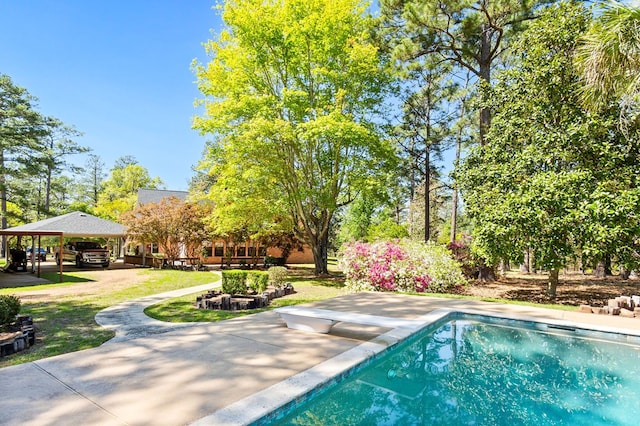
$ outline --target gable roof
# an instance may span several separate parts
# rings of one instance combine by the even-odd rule
[[[179,199],[183,201],[187,199],[188,193],[187,191],[158,190],[152,189],[142,189],[141,187],[138,191],[138,205],[142,205],[150,203],[157,203],[167,198],[174,197]]]
[[[126,227],[118,223],[96,217],[87,213],[77,211],[71,213],[23,225],[5,229],[0,231],[0,235],[60,235],[66,237],[100,237],[104,238],[119,237],[124,237],[126,229]]]

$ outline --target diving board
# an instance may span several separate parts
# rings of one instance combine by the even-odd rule
[[[411,328],[419,326],[421,322],[413,320],[401,319],[389,317],[331,310],[293,306],[287,306],[274,309],[281,317],[285,321],[288,328],[319,333],[328,333],[336,323],[341,322],[383,327],[388,328],[410,327]]]

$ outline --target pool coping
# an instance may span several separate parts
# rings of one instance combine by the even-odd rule
[[[640,337],[640,330],[585,323],[571,320],[539,317],[512,313],[487,312],[486,310],[470,308],[440,308],[414,319],[415,325],[393,328],[371,340],[363,343],[321,363],[221,409],[192,423],[193,426],[214,425],[246,425],[255,423],[291,402],[305,396],[310,392],[336,379],[361,363],[411,336],[424,328],[449,315],[461,314],[476,315],[495,318],[544,324],[560,327],[630,336],[637,341]]]

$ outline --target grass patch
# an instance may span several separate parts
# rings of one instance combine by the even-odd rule
[[[37,301],[31,301],[26,296],[22,301],[21,314],[32,316],[36,327],[36,344],[29,349],[4,358],[0,362],[0,367],[19,364],[61,354],[99,346],[114,336],[114,332],[103,328],[94,321],[96,314],[105,308],[124,301],[172,290],[190,287],[216,281],[220,277],[209,272],[191,272],[171,270],[158,270],[143,269],[135,271],[145,279],[141,282],[137,281],[130,286],[119,285],[117,290],[104,290],[59,296],[39,297]],[[20,295],[33,290],[57,289],[95,281],[95,272],[64,273],[66,280],[62,283],[24,287],[6,288],[1,293]],[[57,273],[54,278],[57,282]],[[102,273],[108,274],[109,270]]]
[[[88,273],[84,273],[80,272],[76,273],[62,273],[62,281],[60,282],[60,277],[59,272],[46,272],[41,274],[42,278],[52,282],[52,283],[61,283],[58,285],[68,285],[73,283],[94,281],[90,277],[89,279]]]
[[[225,320],[270,310],[278,307],[312,302],[330,298],[345,294],[344,284],[340,285],[334,281],[322,278],[298,277],[290,280],[294,286],[296,293],[272,300],[268,308],[239,311],[229,311],[198,309],[194,306],[196,298],[200,293],[193,294],[169,300],[149,307],[145,310],[145,314],[155,319],[168,322],[209,322]]]

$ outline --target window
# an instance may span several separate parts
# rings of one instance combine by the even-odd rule
[[[262,246],[260,246],[258,252],[258,256],[266,256],[267,254],[267,252],[266,247]]]
[[[244,245],[242,245],[237,247],[237,256],[242,257],[246,256],[246,246]]]
[[[251,246],[249,247],[248,248],[248,254],[246,254],[250,257],[252,257],[256,256],[256,250],[255,246]]]
[[[214,256],[220,257],[224,256],[224,244],[220,242],[216,242],[215,244],[214,251]]]

